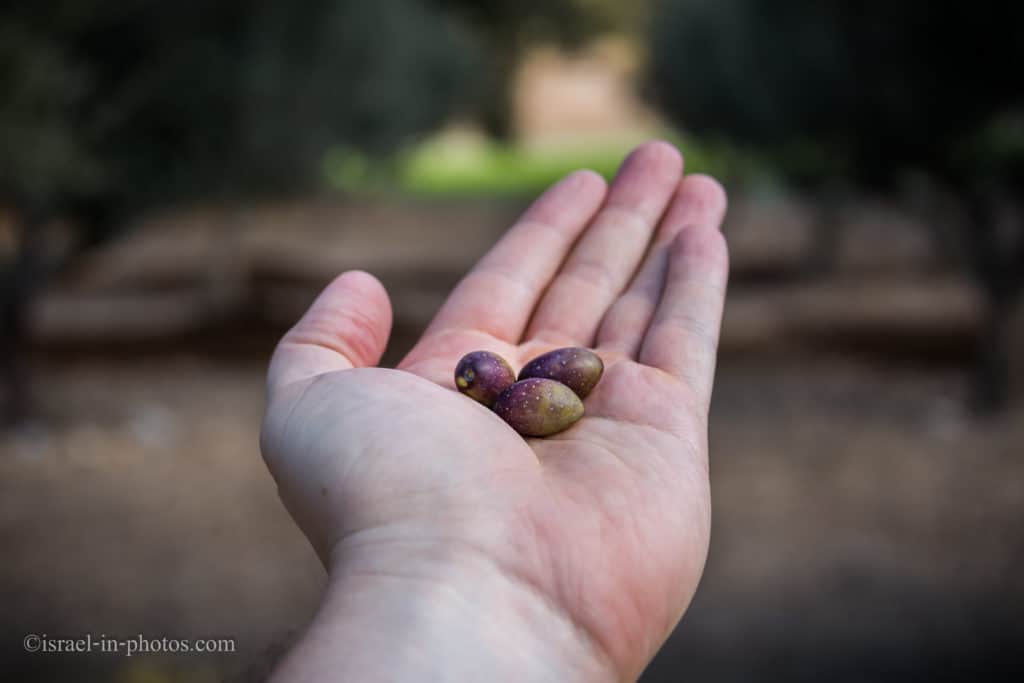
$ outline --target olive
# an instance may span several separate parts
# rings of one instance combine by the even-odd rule
[[[495,412],[519,433],[525,436],[544,437],[560,432],[568,428],[583,416],[584,408],[582,401],[569,387],[554,380],[543,378],[531,378],[517,382],[505,390],[498,398],[494,406]]]
[[[499,355],[486,351],[474,351],[464,356],[459,362],[455,371],[455,384],[459,391],[488,407],[492,407],[496,399],[501,393],[515,382],[515,375],[510,365]]]
[[[519,373],[518,380],[530,378],[546,378],[555,380],[571,388],[580,399],[584,399],[595,387],[603,374],[604,366],[600,357],[589,349],[574,347],[553,350],[530,361]]]

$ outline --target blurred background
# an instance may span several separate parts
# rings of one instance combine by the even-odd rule
[[[715,532],[704,582],[690,611],[643,681],[850,681],[1019,680],[1024,547],[1024,95],[1021,4],[762,0],[394,0],[138,1],[38,0],[0,5],[0,667],[5,679],[140,682],[259,680],[312,614],[325,579],[317,560],[279,503],[256,447],[266,361],[277,338],[337,272],[360,267],[382,278],[393,298],[397,323],[385,362],[401,359],[457,279],[502,233],[533,195],[570,170],[588,166],[610,177],[631,145],[656,135],[683,148],[689,170],[716,174],[730,189],[729,239],[733,264],[711,428]],[[43,655],[23,652],[26,633],[76,638],[90,632],[116,637],[235,637],[236,652],[212,656]]]

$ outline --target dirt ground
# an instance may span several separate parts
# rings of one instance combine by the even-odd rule
[[[0,671],[2,680],[155,683],[257,680],[312,614],[325,579],[322,568],[280,504],[257,449],[264,365],[276,337],[330,274],[354,265],[379,272],[394,294],[398,335],[386,358],[395,361],[464,268],[500,234],[514,208],[493,209],[260,211],[261,226],[237,224],[227,243],[161,229],[137,232],[101,253],[67,288],[48,293],[36,320],[38,349],[31,360],[36,417],[0,437]],[[969,344],[978,321],[978,302],[962,281],[938,274],[920,231],[899,230],[868,206],[840,255],[840,276],[820,285],[782,278],[806,252],[806,216],[791,206],[740,204],[735,205],[728,232],[735,265],[711,425],[714,522],[712,546],[704,580],[690,611],[643,679],[654,682],[1024,680],[1017,656],[1024,585],[1024,404],[996,418],[978,418],[968,411]],[[214,656],[43,655],[24,652],[26,634],[52,637],[234,638],[237,651]],[[228,333],[209,324],[234,306],[249,306],[249,313],[226,315],[251,327]],[[804,349],[792,347],[792,335],[817,341]],[[225,253],[240,264],[235,270],[223,268]]]
[[[1006,668],[1024,594],[1019,562],[1024,556],[1024,421],[1021,409],[999,419],[979,421],[963,410],[964,376],[956,370],[902,370],[825,356],[815,359],[725,358],[720,372],[712,423],[714,539],[705,579],[692,610],[647,674],[646,681],[849,680],[934,680],[937,673],[965,680]],[[286,515],[260,460],[256,440],[262,397],[261,358],[178,354],[122,359],[66,358],[39,368],[41,418],[0,440],[0,588],[5,669],[18,680],[214,681],[261,667],[310,616],[325,577],[316,559]],[[92,632],[121,637],[233,637],[238,651],[216,657],[120,657],[113,655],[29,655],[19,649],[26,633],[66,637]]]

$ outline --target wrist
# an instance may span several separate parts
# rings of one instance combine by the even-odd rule
[[[329,582],[321,607],[309,629],[281,666],[272,681],[403,681],[410,680],[463,681],[614,681],[618,678],[606,657],[583,630],[528,581],[510,575],[479,551],[457,552],[429,547],[413,548],[378,546],[370,553],[337,547],[331,557]]]

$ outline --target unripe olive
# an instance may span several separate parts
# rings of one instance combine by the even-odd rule
[[[525,436],[544,437],[563,431],[568,428],[583,416],[584,408],[582,401],[569,387],[554,380],[542,378],[531,378],[514,383],[499,396],[494,406],[495,412],[519,433]]]
[[[511,367],[502,357],[487,351],[475,351],[464,356],[459,362],[455,371],[455,384],[459,391],[488,407],[492,407],[498,396],[515,382],[515,374]]]
[[[603,374],[604,366],[600,357],[589,349],[574,347],[553,350],[534,359],[523,368],[517,379],[522,380],[529,378],[546,378],[555,380],[571,388],[580,399],[584,399],[595,387]]]

